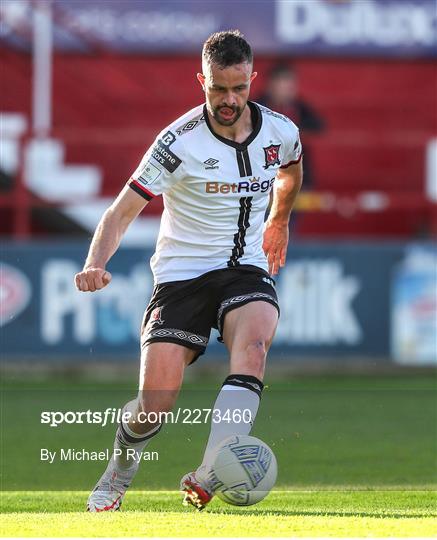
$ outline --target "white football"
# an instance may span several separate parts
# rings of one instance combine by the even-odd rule
[[[214,494],[229,504],[241,506],[248,506],[263,500],[275,484],[277,476],[277,462],[275,456],[269,446],[256,437],[245,435],[234,435],[222,441],[215,451],[212,467],[208,475],[208,480]]]

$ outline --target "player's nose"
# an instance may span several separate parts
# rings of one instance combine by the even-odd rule
[[[229,106],[231,107],[235,105],[236,105],[236,95],[230,89],[225,95],[223,101],[225,102],[223,103],[225,106]]]

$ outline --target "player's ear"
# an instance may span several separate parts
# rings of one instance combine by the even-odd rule
[[[251,75],[250,80],[251,84],[255,78],[256,78],[258,73],[256,72],[253,72]]]
[[[197,73],[197,78],[202,87],[203,91],[205,91],[205,76],[201,73]]]

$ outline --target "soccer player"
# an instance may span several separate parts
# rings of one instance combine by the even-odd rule
[[[205,103],[186,113],[161,132],[120,194],[103,216],[95,232],[83,270],[74,277],[79,291],[95,291],[107,286],[112,277],[105,268],[127,228],[151,199],[162,194],[164,198],[164,209],[155,253],[150,261],[155,281],[153,294],[144,316],[141,334],[141,363],[138,397],[123,407],[132,417],[117,428],[112,458],[88,500],[88,511],[113,511],[119,509],[125,492],[137,471],[139,460],[135,458],[161,429],[160,421],[142,421],[144,414],[171,411],[183,380],[184,369],[205,352],[211,328],[217,328],[230,356],[230,374],[225,380],[213,406],[216,418],[236,409],[250,411],[250,422],[211,422],[211,429],[202,464],[182,479],[181,486],[186,501],[201,510],[213,496],[208,470],[213,448],[222,440],[234,434],[248,434],[255,419],[261,397],[266,356],[277,326],[279,310],[273,277],[285,263],[289,234],[289,216],[302,181],[301,146],[297,127],[286,117],[248,100],[251,83],[257,75],[253,70],[253,56],[250,46],[239,31],[226,31],[212,34],[203,45],[202,71],[197,78],[205,94]],[[264,222],[271,193],[273,193],[268,220]]]

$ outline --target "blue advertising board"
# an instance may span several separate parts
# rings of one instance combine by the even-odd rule
[[[237,27],[245,34],[257,53],[304,55],[430,57],[437,57],[437,13],[435,0],[341,0],[258,0],[254,2],[243,0],[224,2],[220,0],[119,0],[53,0],[54,45],[60,50],[88,52],[99,45],[117,52],[168,53],[198,53],[203,42],[211,33]],[[32,8],[36,5],[28,0],[2,0],[1,5],[1,36],[9,45],[28,50],[31,45]]]
[[[58,362],[71,357],[125,359],[137,360],[139,330],[144,309],[152,292],[153,282],[148,263],[152,252],[132,248],[120,249],[107,266],[114,278],[108,287],[95,293],[80,293],[74,288],[73,275],[80,270],[88,248],[86,243],[4,244],[1,256],[1,348],[5,359],[33,356]],[[357,244],[338,243],[291,245],[287,263],[281,271],[276,283],[281,309],[281,317],[272,349],[272,357],[280,359],[315,357],[327,360],[342,357],[388,357],[397,350],[392,341],[394,329],[402,338],[406,331],[392,323],[400,293],[396,271],[412,248],[401,244]],[[435,305],[429,297],[433,289],[429,282],[426,290],[420,289],[422,304],[428,297],[427,327],[420,330],[422,338],[429,333],[436,316]],[[208,351],[215,356],[226,356],[224,346],[218,343],[213,330]],[[425,362],[433,362],[433,353],[428,351]],[[399,291],[393,296],[393,282]],[[416,249],[431,249],[417,245]]]

